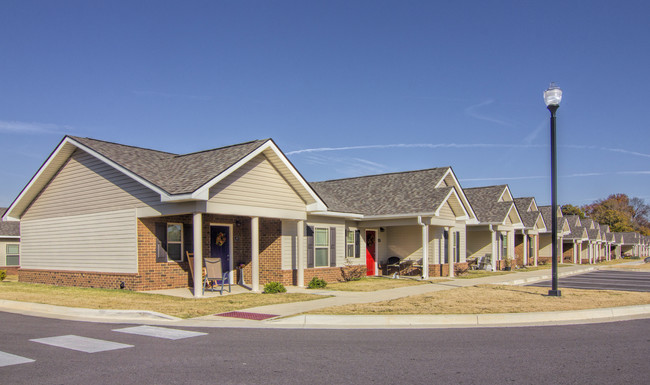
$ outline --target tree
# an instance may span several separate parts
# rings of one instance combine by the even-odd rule
[[[646,235],[650,235],[650,206],[645,203],[643,199],[634,197],[630,199],[626,194],[613,194],[604,199],[600,199],[589,205],[581,207],[587,215],[599,223],[609,225],[612,232],[621,232],[636,231]]]
[[[561,206],[561,211],[564,216],[569,215],[578,215],[583,220],[586,216],[585,211],[578,207],[570,204],[566,204]]]

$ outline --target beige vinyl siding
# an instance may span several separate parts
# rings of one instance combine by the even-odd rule
[[[210,189],[210,202],[225,204],[240,205],[264,208],[269,208],[299,211],[305,212],[305,203],[296,192],[263,155],[259,155],[229,175]]]
[[[27,269],[41,269],[104,272],[137,273],[137,235],[135,209],[35,220],[21,220],[21,267]]]
[[[455,220],[456,216],[449,203],[445,202],[439,212],[439,217],[445,219],[450,219]]]
[[[140,207],[153,204],[160,203],[160,196],[151,190],[91,155],[81,150],[77,150],[35,199],[26,211],[21,219],[26,220],[61,217],[84,214],[88,214]]]
[[[422,226],[395,226],[387,229],[388,233],[387,240],[387,252],[386,259],[391,256],[396,256],[402,259],[408,259],[418,261],[423,258],[422,243]],[[432,261],[435,246],[436,232],[434,227],[429,227],[429,260]]]
[[[539,239],[539,256],[542,257],[551,257],[552,255],[552,236],[549,234],[540,234]]]
[[[296,269],[297,247],[297,221],[283,220],[282,223],[281,250],[281,269],[284,270]]]
[[[482,257],[489,253],[490,255],[492,252],[492,237],[490,231],[467,231],[466,252],[467,258]]]

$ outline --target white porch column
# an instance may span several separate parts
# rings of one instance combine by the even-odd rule
[[[497,251],[498,249],[496,231],[492,229],[492,227],[490,224],[491,238],[491,246],[492,252],[491,265],[492,271],[496,271],[496,270],[498,255]]]
[[[260,292],[259,283],[259,217],[251,217],[251,238],[252,276],[252,292]]]
[[[202,274],[203,268],[203,262],[202,247],[203,243],[202,238],[202,213],[193,213],[193,246],[194,250],[193,255],[194,255],[193,268],[194,273],[193,276],[194,298],[200,298],[203,294],[203,278]]]
[[[297,222],[296,258],[297,278],[297,283],[298,287],[304,287],[304,269],[306,257],[305,258],[306,250],[304,243],[304,234],[305,222],[301,220]]]
[[[422,228],[422,279],[429,279],[429,225],[422,223],[420,223]]]
[[[534,259],[534,266],[538,266],[538,262],[539,246],[539,242],[538,240],[539,234],[537,234],[533,237],[534,247],[533,245]]]
[[[576,264],[577,264],[577,255],[578,249],[577,251],[578,243],[575,239],[573,242],[573,263]]]
[[[528,264],[528,257],[529,259],[528,252],[528,248],[529,250],[528,243],[528,237],[525,231],[526,230],[522,230],[523,240],[523,262],[524,266],[527,266]]]
[[[451,231],[451,227],[445,227],[445,231],[447,231],[448,237],[448,242],[447,255],[449,266],[449,277],[454,277],[454,262],[453,243],[455,240]],[[456,245],[457,248],[460,245]]]

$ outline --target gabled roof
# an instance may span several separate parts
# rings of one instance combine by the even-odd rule
[[[316,182],[310,184],[327,205],[330,211],[345,213],[356,213],[368,216],[379,216],[407,214],[429,214],[436,213],[444,203],[448,202],[452,196],[456,205],[455,214],[459,217],[473,218],[474,214],[471,206],[467,203],[463,203],[466,199],[459,188],[439,183],[453,172],[450,167],[443,167],[421,170],[383,174]]]
[[[567,220],[563,216],[560,208],[558,205],[557,218],[557,226],[558,234],[564,233],[565,234],[570,234],[571,229]],[[548,205],[546,206],[538,206],[539,210],[543,217],[546,224],[546,232],[552,232],[552,206]]]
[[[74,152],[80,150],[86,152],[159,194],[162,202],[173,201],[207,200],[209,188],[217,183],[257,155],[263,154],[309,206],[315,210],[325,210],[325,205],[300,174],[279,149],[271,139],[259,140],[188,154],[175,154],[87,138],[66,136],[52,153],[9,208],[6,217],[12,219],[18,219],[32,201]]]
[[[530,229],[536,228],[536,224],[538,229],[544,229],[545,225],[541,213],[537,209],[534,197],[522,197],[520,198],[514,198],[515,205],[525,227]]]
[[[595,240],[593,241],[601,240],[601,235],[600,230],[599,228],[595,228],[593,229],[587,229],[587,231],[589,236],[589,240]]]
[[[564,236],[569,239],[578,240],[587,240],[589,239],[589,235],[586,228],[585,228],[581,226],[570,226],[570,232],[568,235]]]
[[[20,223],[15,221],[8,222],[0,220],[0,232],[0,238],[20,238]],[[8,208],[0,207],[0,219],[1,219]]]
[[[491,186],[470,188],[463,189],[476,213],[478,221],[482,223],[493,223],[500,224],[505,223],[509,215],[514,212],[517,220],[512,222],[518,223],[522,222],[521,216],[516,207],[514,201],[510,200],[502,201],[504,199],[510,199],[512,195],[510,194],[508,185]]]

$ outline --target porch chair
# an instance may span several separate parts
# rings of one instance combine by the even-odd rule
[[[393,256],[388,258],[386,265],[386,275],[390,274],[388,270],[392,267],[396,268],[396,271],[393,273],[392,278],[394,279],[398,279],[400,274],[400,258],[396,256]]]
[[[193,280],[194,274],[194,260],[193,253],[186,251],[186,254],[189,267],[192,278]],[[206,269],[204,266],[202,269],[202,276],[201,280],[203,280],[203,276],[204,278],[206,274]]]
[[[205,266],[206,270],[206,274],[205,278],[203,282],[203,294],[205,291],[205,289],[209,282],[212,281],[216,282],[216,284],[220,284],[220,293],[222,296],[223,292],[224,284],[227,283],[228,285],[228,292],[231,292],[231,285],[228,272],[223,272],[221,262],[221,258],[204,258]],[[214,291],[213,286],[210,286],[210,291]]]
[[[480,260],[478,265],[478,269],[481,270],[486,270],[490,269],[491,271],[491,261],[492,257],[491,253],[486,253]]]

